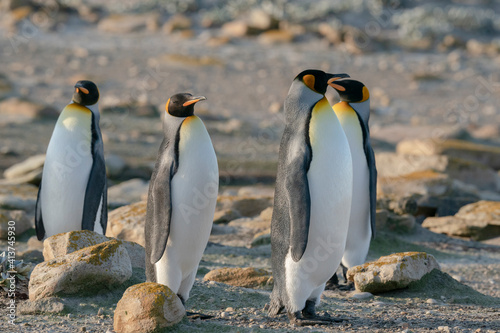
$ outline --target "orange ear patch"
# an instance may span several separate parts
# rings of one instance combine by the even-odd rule
[[[363,102],[369,99],[370,97],[369,91],[367,87],[365,86],[364,85],[362,90],[363,94],[363,97],[362,102]]]
[[[304,84],[305,84],[311,89],[314,91],[316,90],[314,89],[315,83],[315,79],[314,75],[308,74],[304,76],[302,80],[303,80]]]
[[[89,90],[85,88],[81,87],[78,87],[77,90],[78,92],[78,88],[82,93],[86,94],[89,94]]]
[[[166,103],[165,107],[165,111],[168,113],[168,107],[170,102],[170,98],[169,98]]]

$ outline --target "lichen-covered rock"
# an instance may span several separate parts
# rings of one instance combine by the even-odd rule
[[[43,244],[43,252],[45,261],[51,260],[57,257],[63,256],[81,249],[103,243],[115,239],[115,238],[105,236],[89,230],[80,230],[57,234],[46,239]],[[140,245],[136,243],[123,240],[117,240],[124,246],[128,253],[131,261],[132,267],[136,267],[145,268],[145,249]]]
[[[422,226],[436,233],[446,234],[450,236],[454,236],[472,238],[476,240],[483,240],[493,238],[500,236],[500,202],[494,201],[481,201],[469,204],[461,208],[454,216],[434,217],[430,217],[423,221]]]
[[[172,326],[181,321],[185,314],[185,309],[181,301],[174,292],[170,290],[167,286],[151,282],[146,282],[141,284],[133,285],[127,289],[118,303],[114,315],[114,330],[118,333],[147,333],[160,331],[161,329]]]
[[[14,231],[15,235],[18,236],[33,227],[31,221],[27,216],[25,212],[21,210],[8,210],[0,209],[0,239],[7,239],[8,235],[9,227],[14,227],[14,230],[11,229],[11,231]],[[14,221],[14,223],[9,223],[10,221]]]
[[[147,201],[141,201],[136,203],[118,208],[110,212],[108,218],[108,223],[106,233],[107,236],[134,242],[139,244],[145,247],[145,239],[144,232],[146,213],[147,205]]]
[[[251,267],[247,267],[245,268],[223,268],[212,270],[204,276],[204,281],[213,281],[220,282],[234,286],[250,288],[260,288],[268,286],[272,284],[272,277],[270,273],[263,269],[258,269]]]
[[[376,261],[353,267],[348,270],[347,275],[348,280],[354,282],[356,290],[364,292],[377,293],[403,288],[409,285],[411,282],[419,280],[426,274],[430,272],[434,269],[440,269],[439,265],[432,255],[422,252],[403,252],[381,257]]]
[[[47,297],[63,295],[98,293],[103,288],[111,288],[124,282],[130,278],[132,274],[132,268],[129,256],[125,248],[119,240],[112,240],[103,243],[81,249],[72,253],[38,264],[34,269],[31,275],[29,286],[29,297],[31,301]]]

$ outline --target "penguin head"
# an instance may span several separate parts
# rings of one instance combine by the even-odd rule
[[[188,93],[180,93],[170,97],[166,104],[166,112],[171,115],[177,117],[186,117],[194,115],[194,104],[202,100],[206,100],[206,97],[202,96],[193,96]]]
[[[336,79],[343,78],[347,78],[350,76],[347,74],[334,74],[326,73],[320,70],[308,69],[298,74],[294,80],[297,80],[301,82],[310,89],[320,94],[324,95],[330,82]]]
[[[369,99],[370,95],[368,89],[362,82],[354,80],[348,79],[340,80],[330,84],[339,94],[341,101],[352,103],[360,103],[365,101]]]
[[[93,105],[97,103],[99,99],[99,91],[95,83],[91,81],[85,80],[81,80],[76,83],[74,87],[75,87],[75,91],[72,98],[73,102],[82,105]]]

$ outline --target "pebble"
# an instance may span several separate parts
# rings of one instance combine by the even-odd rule
[[[227,312],[222,312],[220,315],[221,318],[227,318],[228,316]]]
[[[352,295],[351,298],[361,300],[365,299],[369,299],[369,298],[373,297],[373,294],[369,292],[360,292]]]
[[[450,330],[449,326],[438,326],[438,331],[443,332],[450,332]]]
[[[430,298],[426,300],[426,301],[427,304],[436,305],[440,303],[436,300],[431,298]]]
[[[97,315],[99,316],[103,315],[104,310],[102,309],[104,308],[99,308]]]
[[[229,307],[225,309],[225,312],[234,312],[234,308],[233,307]]]
[[[377,307],[384,306],[387,304],[385,302],[377,301],[370,303],[374,306],[379,306]]]

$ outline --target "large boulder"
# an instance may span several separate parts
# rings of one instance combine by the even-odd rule
[[[273,280],[271,274],[267,271],[263,269],[258,269],[251,267],[241,268],[222,268],[213,270],[207,273],[204,277],[204,281],[213,281],[220,282],[234,286],[250,288],[262,288],[271,285]]]
[[[113,237],[129,241],[135,242],[145,247],[145,239],[144,232],[146,213],[147,205],[147,201],[142,201],[129,205],[118,208],[110,212],[108,218],[108,223],[106,232],[106,236]]]
[[[440,269],[439,265],[432,255],[422,252],[403,252],[381,257],[376,261],[353,267],[348,270],[347,275],[348,280],[354,282],[356,290],[364,292],[377,293],[403,288],[408,286],[411,282],[420,280],[426,274],[430,272],[434,269]]]
[[[41,263],[36,266],[31,274],[29,285],[29,299],[33,301],[47,297],[62,295],[67,295],[97,293],[104,288],[111,288],[121,284],[130,278],[132,274],[132,268],[129,256],[124,246],[117,240],[112,240],[100,244],[84,248],[69,254]]]
[[[481,163],[487,165],[496,170],[500,170],[500,147],[474,143],[469,141],[454,139],[417,139],[413,140],[404,140],[399,143],[396,148],[396,152],[400,154],[427,155],[445,155]]]
[[[430,217],[423,221],[422,226],[436,233],[440,233],[452,236],[471,238],[478,240],[484,240],[500,236],[500,202],[494,201],[479,201],[462,207],[454,216],[436,217]]]
[[[33,227],[30,219],[24,211],[20,210],[8,210],[0,209],[0,239],[7,239],[9,235],[9,227],[11,227],[10,231],[14,231],[14,232],[17,237],[29,229]]]
[[[48,261],[61,256],[64,256],[87,247],[103,243],[115,239],[89,230],[80,230],[57,234],[46,239],[43,243],[43,252],[44,260]],[[124,246],[129,255],[132,266],[133,267],[145,268],[145,249],[140,245],[133,242],[122,240],[118,240],[120,244]]]
[[[171,290],[167,286],[151,282],[147,282],[134,285],[127,289],[118,303],[114,315],[114,330],[118,333],[144,333],[157,332],[167,327],[173,326],[181,321],[185,314],[185,309],[179,297]]]

